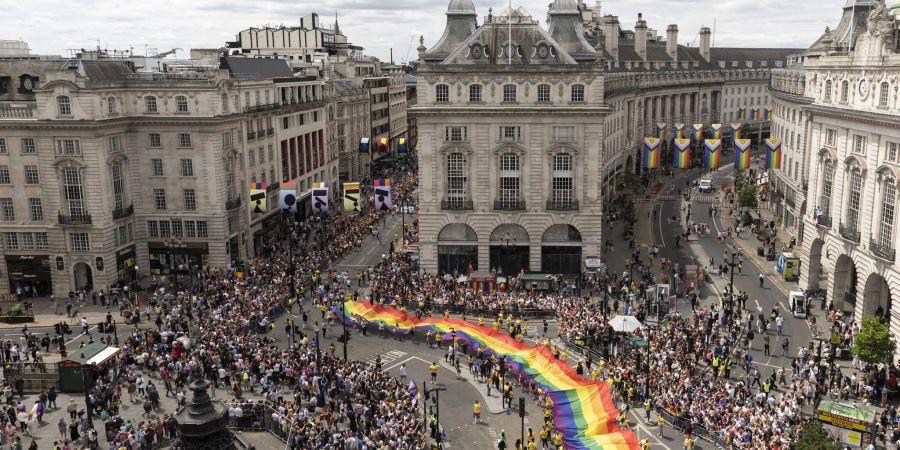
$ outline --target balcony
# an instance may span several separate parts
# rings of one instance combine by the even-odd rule
[[[256,132],[248,132],[247,135],[247,139],[248,141],[255,140],[256,138]]]
[[[252,106],[248,106],[244,107],[244,113],[254,113],[266,111],[280,108],[282,106],[281,103],[275,102],[277,103],[272,103]]]
[[[36,106],[31,104],[27,105],[0,105],[0,119],[32,119],[36,110]]]
[[[441,210],[455,211],[472,210],[474,209],[474,205],[472,200],[456,199],[447,199],[441,201]]]
[[[269,128],[266,130],[266,134],[269,136],[274,135],[275,129],[273,128]]]
[[[551,200],[553,199],[547,201],[546,209],[549,211],[575,211],[579,209],[579,205],[577,200]]]
[[[113,220],[117,220],[129,217],[134,214],[134,209],[133,204],[125,208],[113,210],[112,212]]]
[[[242,202],[241,203],[241,198],[242,197],[238,196],[236,198],[226,201],[226,210],[232,210],[237,208],[241,206]]]
[[[526,208],[526,204],[524,200],[514,199],[502,199],[500,200],[495,200],[493,209],[497,211],[524,211]]]
[[[818,216],[817,221],[817,227],[822,228],[831,228],[832,226],[832,218],[826,214],[822,214]]]
[[[871,253],[875,256],[886,261],[895,262],[896,250],[888,246],[877,243],[875,240],[870,240],[870,244],[869,248]]]
[[[841,237],[845,239],[859,244],[861,240],[859,231],[857,230],[855,226],[851,226],[841,223],[839,226],[839,233]]]
[[[58,223],[61,225],[88,225],[92,224],[92,217],[88,214],[85,213],[73,215],[64,215],[60,212],[58,215]]]

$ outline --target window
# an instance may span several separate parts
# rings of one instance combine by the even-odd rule
[[[585,89],[584,85],[576,84],[571,87],[571,102],[585,102]]]
[[[162,220],[158,222],[159,226],[159,233],[161,238],[167,238],[171,236],[171,232],[170,221],[166,220]]]
[[[194,175],[192,159],[181,159],[181,175],[184,177],[193,177]]]
[[[38,167],[35,165],[25,165],[24,169],[25,173],[25,183],[29,185],[34,185],[39,184],[39,176]]]
[[[886,145],[887,148],[886,155],[887,160],[891,162],[897,162],[898,155],[898,151],[900,151],[900,145],[896,142],[887,142]]]
[[[30,217],[32,221],[43,221],[44,219],[42,208],[42,198],[29,198]]]
[[[514,126],[501,126],[500,129],[500,140],[506,142],[518,142],[520,139],[520,127]]]
[[[482,86],[478,84],[474,84],[469,86],[469,102],[482,102]]]
[[[187,97],[183,96],[175,96],[176,104],[176,111],[179,113],[188,113],[188,102]]]
[[[172,236],[180,238],[184,236],[183,233],[183,223],[181,220],[173,219],[171,222],[172,232]]]
[[[234,145],[234,141],[233,134],[231,130],[222,133],[222,137],[223,147],[229,147]]]
[[[123,210],[125,207],[125,187],[123,175],[122,164],[121,162],[115,162],[111,167],[111,175],[115,210]]]
[[[84,252],[89,251],[90,244],[89,239],[88,233],[70,233],[70,239],[71,247],[72,251]]]
[[[5,245],[7,250],[18,250],[19,246],[18,245],[18,237],[17,233],[13,232],[4,233],[5,237]]]
[[[517,208],[520,200],[520,165],[519,156],[513,153],[505,153],[501,155],[500,164],[500,199],[501,207],[507,209]]]
[[[450,208],[461,208],[466,198],[467,176],[467,169],[465,155],[461,153],[450,153],[447,157],[447,200]]]
[[[887,248],[894,248],[893,237],[893,227],[895,214],[896,194],[896,180],[889,177],[884,180],[882,184],[883,187],[881,207],[881,222],[879,239],[881,245]]]
[[[7,165],[0,165],[0,184],[11,184],[11,182],[9,168]]]
[[[155,209],[159,211],[163,211],[167,210],[165,189],[153,189],[153,193],[155,205]]]
[[[147,222],[148,229],[148,233],[149,237],[153,238],[157,238],[159,237],[159,233],[158,226],[157,222],[152,220]]]
[[[152,158],[151,161],[151,175],[156,177],[160,177],[164,176],[163,160],[158,158]]]
[[[63,179],[64,205],[67,209],[70,216],[74,219],[82,219],[86,215],[83,192],[81,175],[78,168],[68,167],[63,170]]]
[[[832,129],[826,129],[825,136],[825,145],[831,146],[834,147],[836,143],[836,130]]]
[[[826,102],[830,102],[831,100],[832,94],[833,84],[831,80],[827,80],[825,83],[824,92],[824,99],[822,99]]]
[[[843,103],[847,103],[849,98],[849,81],[845,80],[841,82],[840,102]]]
[[[263,147],[259,147],[258,152],[258,159],[260,164],[266,163],[265,162],[265,154],[264,149]]]
[[[454,142],[458,142],[467,141],[467,127],[453,126],[445,128],[445,141]]]
[[[859,219],[860,215],[860,205],[862,186],[862,176],[860,167],[851,168],[850,181],[850,185],[847,216],[848,223],[846,225],[852,230],[858,230]]]
[[[440,103],[444,103],[449,102],[449,86],[445,84],[440,84],[435,87],[435,96],[436,102]]]
[[[32,233],[28,232],[24,232],[20,234],[20,236],[23,250],[34,250],[34,238]]]
[[[35,250],[49,250],[48,236],[46,232],[34,232],[35,246]]]
[[[193,221],[188,220],[183,222],[184,225],[185,237],[190,238],[194,238],[196,237],[196,233],[195,222]]]
[[[6,142],[5,138],[0,138],[0,154],[5,153],[7,153],[7,149]]]
[[[572,126],[558,126],[553,128],[553,138],[554,142],[574,142],[575,138],[575,128]]]
[[[21,140],[22,148],[22,153],[27,154],[32,154],[36,152],[35,143],[34,138],[24,138]]]
[[[116,112],[116,98],[111,96],[107,98],[107,106],[108,114],[115,114]]]
[[[208,236],[208,229],[207,222],[205,221],[198,221],[196,222],[197,230],[197,237],[200,238],[207,238]]]
[[[889,84],[886,82],[882,82],[880,86],[879,99],[879,108],[887,108],[889,101]]]
[[[552,201],[556,207],[560,207],[567,208],[571,207],[573,199],[573,168],[572,155],[561,153],[555,156],[553,160],[552,185]]]
[[[537,86],[537,101],[544,103],[551,101],[551,93],[550,95],[551,88],[549,84],[541,84]]]
[[[178,148],[189,148],[192,146],[191,137],[191,133],[178,133]]]
[[[156,97],[152,96],[146,96],[145,99],[145,112],[150,113],[157,113],[158,111],[157,105],[157,101]]]
[[[67,116],[72,114],[71,107],[70,98],[67,96],[59,96],[57,98],[58,114],[62,116]]]
[[[184,206],[185,210],[190,211],[196,211],[196,197],[194,189],[184,189],[183,193],[184,199]]]
[[[516,85],[512,84],[507,84],[503,86],[503,102],[517,102],[517,89]]]
[[[248,152],[249,164],[251,167],[255,165],[256,156],[256,152],[252,149],[251,148]]]
[[[160,148],[162,147],[161,142],[161,137],[159,133],[148,133],[148,146],[152,148]]]
[[[273,146],[272,144],[268,144],[267,148],[268,150],[268,160],[270,161],[274,161],[274,153]]]
[[[11,198],[0,198],[0,215],[2,215],[2,221],[15,221],[15,217],[13,199]]]
[[[63,139],[58,141],[57,142],[58,150],[59,154],[64,155],[76,155],[80,154],[80,141],[73,139]]]
[[[865,155],[866,148],[866,137],[858,135],[854,135],[853,144],[853,152],[861,155]]]

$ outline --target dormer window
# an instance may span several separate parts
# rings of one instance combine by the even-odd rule
[[[435,87],[435,98],[436,102],[441,103],[449,103],[449,86],[445,84],[440,84]]]
[[[72,115],[70,98],[67,96],[59,96],[57,98],[58,114],[62,116],[67,116]]]
[[[112,96],[111,96],[107,98],[107,104],[108,114],[116,114],[117,110],[116,109],[116,98]]]

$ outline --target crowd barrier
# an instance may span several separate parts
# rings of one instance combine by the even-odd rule
[[[492,317],[496,315],[499,310],[495,309],[479,308],[472,308],[464,305],[438,304],[428,302],[425,307],[436,313],[442,313],[446,310],[453,314],[461,314],[464,312],[469,317],[476,317],[480,315],[486,317]],[[555,311],[551,310],[537,309],[505,308],[502,311],[506,314],[511,314],[515,317],[519,317],[539,319],[555,317]],[[410,308],[416,308],[418,305],[414,302],[409,302],[412,304],[406,305]]]

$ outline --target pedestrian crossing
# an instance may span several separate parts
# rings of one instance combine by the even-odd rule
[[[691,197],[691,202],[696,203],[716,203],[718,197],[714,194],[696,194]]]
[[[391,350],[382,355],[381,356],[382,368],[388,366],[395,361],[400,359],[407,355],[408,353],[396,350]],[[368,365],[373,367],[375,366],[378,355],[374,356],[369,358],[365,361],[369,364]]]

